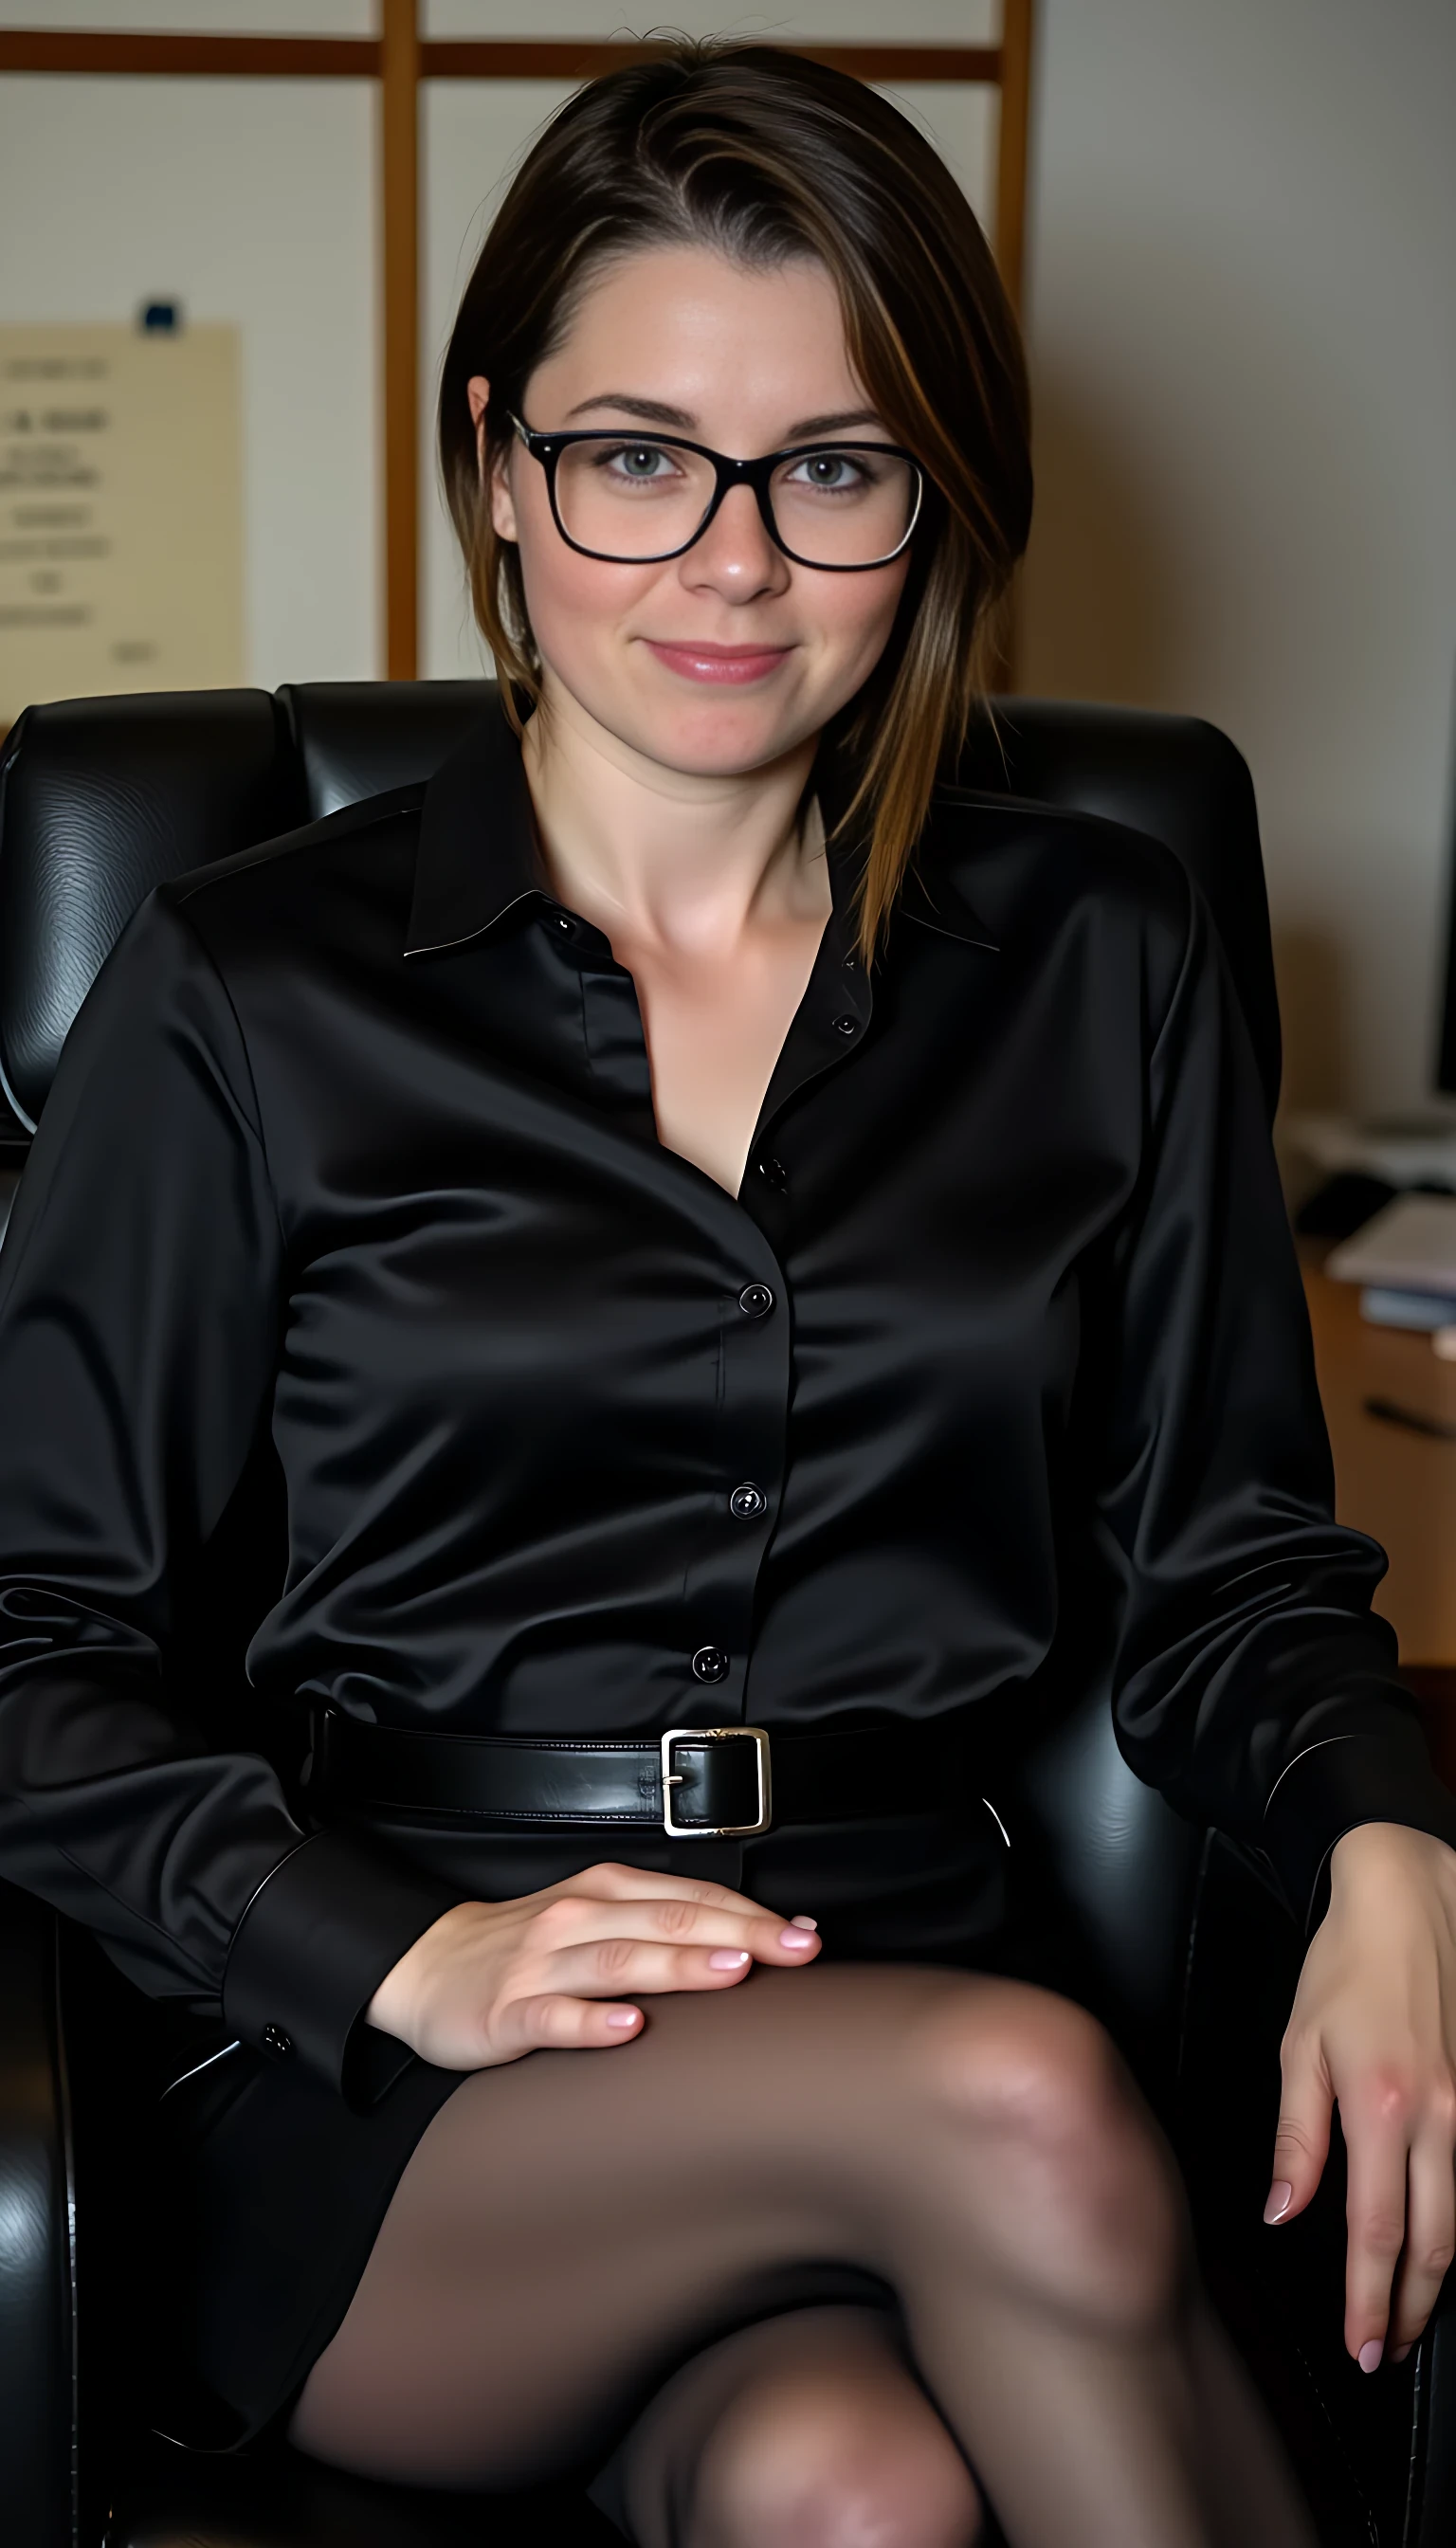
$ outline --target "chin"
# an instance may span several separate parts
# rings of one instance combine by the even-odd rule
[[[771,766],[802,743],[805,731],[800,724],[786,725],[782,719],[697,716],[682,721],[637,719],[634,748],[660,765],[691,775],[735,777]]]
[[[799,747],[825,720],[801,701],[790,703],[763,692],[663,697],[655,684],[634,685],[626,696],[593,695],[585,688],[575,693],[595,721],[633,751],[666,768],[696,776],[735,776],[769,766]]]

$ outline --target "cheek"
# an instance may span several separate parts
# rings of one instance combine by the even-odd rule
[[[515,485],[515,524],[520,572],[531,627],[544,657],[556,661],[593,651],[651,585],[653,571],[616,568],[578,555],[557,532],[539,470],[534,484]]]
[[[822,597],[817,615],[827,653],[859,681],[866,678],[889,639],[908,575],[907,558],[867,574],[820,579]]]

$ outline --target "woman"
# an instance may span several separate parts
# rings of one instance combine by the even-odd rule
[[[1301,1302],[1244,1035],[1206,918],[1173,861],[1113,827],[941,791],[1030,506],[1021,357],[982,238],[936,157],[891,108],[841,76],[774,53],[683,48],[585,89],[525,161],[468,287],[443,375],[440,436],[450,499],[508,703],[436,777],[163,890],[136,918],[71,1036],[4,1253],[4,1869],[91,1926],[174,2029],[167,2207],[185,2355],[164,2413],[193,2438],[276,2431],[345,2469],[498,2491],[575,2467],[643,2548],[973,2540],[988,2500],[1014,2546],[1308,2541],[1292,2479],[1197,2285],[1176,2173],[1126,2073],[1029,1924],[983,1767],[1110,1665],[1124,1750],[1177,1803],[1259,1847],[1313,1937],[1290,2034],[1272,2214],[1309,2202],[1337,2093],[1352,2156],[1348,2345],[1368,2367],[1418,2333],[1451,2251],[1456,1830],[1368,1603],[1380,1553],[1334,1524]],[[173,1664],[177,1607],[266,1426],[288,1486],[288,1579],[254,1637],[242,1726]],[[307,1797],[289,1781],[314,1716]]]

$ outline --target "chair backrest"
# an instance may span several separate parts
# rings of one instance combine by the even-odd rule
[[[71,1021],[126,919],[154,884],[371,795],[430,775],[494,692],[486,682],[308,684],[281,689],[147,694],[50,703],[26,710],[0,750],[0,1085],[22,1128],[34,1130]],[[1193,872],[1212,908],[1238,987],[1272,1111],[1280,1068],[1279,1025],[1256,813],[1247,767],[1226,737],[1203,721],[1124,709],[1013,698],[978,732],[959,774],[965,784],[1105,815],[1165,842]]]
[[[27,709],[0,755],[0,1081],[19,1128],[34,1129],[75,1011],[130,913],[155,883],[385,789],[428,776],[492,695],[487,682],[302,684],[275,694],[244,690],[65,701]],[[1163,841],[1186,863],[1213,908],[1250,1031],[1272,1117],[1280,1069],[1279,1024],[1255,805],[1247,768],[1228,738],[1203,721],[1112,708],[1011,698],[978,733],[959,774],[965,784],[1108,816]],[[1126,2040],[1166,2048],[1177,2017],[1187,1919],[1195,1888],[1200,1837],[1128,1771],[1116,1749],[1106,1691],[1092,1691],[1022,1767],[1017,1800],[1046,1876],[1077,1925],[1103,2009]]]

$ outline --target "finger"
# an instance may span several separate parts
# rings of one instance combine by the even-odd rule
[[[673,1896],[606,1901],[570,1892],[543,1906],[530,1917],[524,1937],[527,1953],[555,1953],[575,1945],[610,1939],[742,1950],[761,1961],[791,1964],[811,1960],[820,1945],[815,1931],[757,1909],[747,1914]]]
[[[1271,2183],[1263,2218],[1269,2224],[1295,2218],[1311,2201],[1320,2181],[1328,2154],[1334,2092],[1318,2039],[1289,2032],[1281,2048],[1282,2100],[1274,2142]]]
[[[1409,2163],[1406,2237],[1388,2339],[1392,2354],[1403,2354],[1419,2338],[1456,2250],[1456,2175],[1453,2171],[1451,2134],[1421,2131],[1410,2147]]]
[[[643,2011],[622,2003],[588,1999],[555,1990],[508,2002],[498,2008],[492,2030],[492,2054],[497,2061],[508,2061],[540,2048],[603,2048],[629,2042],[643,2031]]]
[[[1390,2320],[1393,2281],[1406,2236],[1411,2102],[1403,2083],[1389,2073],[1368,2078],[1340,2104],[1348,2157],[1345,2341],[1350,2353],[1367,2372],[1379,2368]]]
[[[748,1914],[768,1917],[765,1906],[742,1893],[713,1882],[613,1863],[603,1863],[550,1890],[587,1891],[611,1899],[646,1898],[679,1898]]]
[[[533,1988],[591,1998],[628,1997],[732,1988],[751,1973],[755,1960],[744,1948],[683,1948],[615,1938],[567,1948],[529,1967],[521,1979],[528,1996]]]

